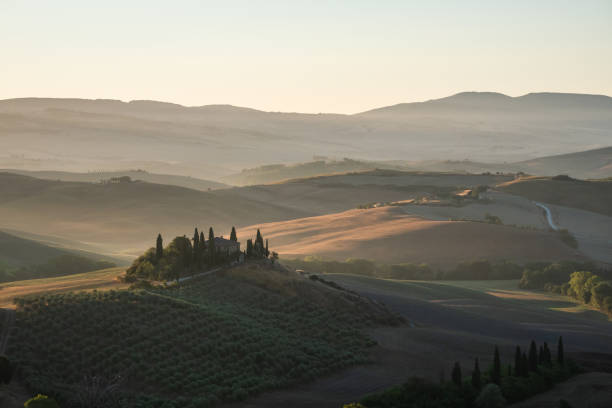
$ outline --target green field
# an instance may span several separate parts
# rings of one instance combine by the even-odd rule
[[[366,361],[368,348],[373,342],[360,330],[373,325],[398,323],[387,311],[360,297],[289,273],[251,265],[194,280],[180,286],[131,291],[120,290],[44,295],[18,300],[16,328],[11,340],[9,355],[19,363],[27,386],[34,392],[51,393],[64,403],[82,391],[84,374],[96,375],[110,382],[121,376],[118,395],[123,402],[115,406],[145,407],[207,407],[222,401],[242,400],[263,391],[314,380],[338,369]]]

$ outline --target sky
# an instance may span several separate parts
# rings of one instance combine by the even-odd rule
[[[612,0],[450,1],[364,0],[222,0],[216,1],[158,0],[0,0],[0,99],[20,97],[63,97],[160,100],[188,105],[229,104],[271,111],[354,113],[387,105],[445,97],[461,91],[494,91],[516,96],[531,92],[574,92],[612,95]]]

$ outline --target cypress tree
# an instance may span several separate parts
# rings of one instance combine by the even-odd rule
[[[248,239],[247,241],[246,256],[248,258],[252,257],[253,255],[253,243],[252,239]]]
[[[163,256],[163,240],[161,234],[158,234],[156,245],[156,259],[160,260]]]
[[[197,227],[196,227],[194,231],[193,242],[193,252],[194,264],[195,264],[199,263],[200,255],[200,251],[201,249],[199,241],[199,235]]]
[[[216,251],[214,238],[214,232],[212,227],[210,227],[209,230],[208,245],[209,261],[211,266],[215,264],[215,259]]]
[[[525,377],[529,376],[528,375],[529,367],[529,363],[527,355],[524,351],[522,355],[522,360],[521,364],[522,366],[522,371],[521,375]]]
[[[461,386],[462,382],[462,377],[461,370],[459,362],[455,362],[454,366],[452,370],[452,380],[455,385],[460,386]]]
[[[545,361],[545,352],[543,346],[539,346],[538,355],[538,365],[543,365]]]
[[[529,365],[528,367],[530,372],[536,372],[537,370],[538,357],[537,354],[537,347],[535,343],[536,342],[532,340],[530,345],[529,354]]]
[[[521,376],[522,374],[522,369],[521,365],[522,361],[522,357],[521,350],[519,346],[517,346],[516,349],[515,353],[515,357],[514,368],[515,376]]]
[[[231,241],[237,242],[237,236],[236,231],[234,226],[233,226],[231,231],[230,238]]]
[[[200,236],[199,240],[200,246],[200,253],[202,257],[204,257],[206,249],[206,241],[204,236],[203,231],[200,231]]]
[[[544,342],[544,364],[549,367],[552,365],[552,359],[550,350],[547,344],[547,342]]]
[[[479,367],[479,362],[477,357],[475,360],[475,364],[474,368],[472,372],[472,376],[471,383],[473,387],[477,390],[481,388],[481,373]]]
[[[564,363],[564,350],[562,336],[560,336],[558,341],[557,356],[557,362],[561,365],[565,364]]]
[[[494,360],[492,376],[491,375],[492,382],[498,385],[501,383],[501,363],[500,358],[499,351],[497,346],[495,346],[494,356]]]
[[[265,257],[267,258],[269,256],[270,252],[269,253],[268,239],[266,239],[265,244]]]
[[[257,233],[254,245],[254,250],[255,254],[259,257],[263,257],[264,253],[264,244],[262,235],[259,229],[257,229]]]

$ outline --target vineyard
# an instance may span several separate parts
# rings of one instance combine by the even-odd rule
[[[22,376],[32,391],[53,395],[61,402],[68,403],[86,387],[87,379],[96,378],[117,385],[117,406],[144,407],[209,407],[219,402],[241,400],[260,392],[314,379],[349,365],[367,362],[367,348],[373,343],[359,330],[367,326],[399,323],[384,308],[354,294],[280,270],[274,270],[258,265],[248,265],[213,276],[208,276],[174,287],[142,290],[57,294],[17,300],[17,320],[9,355],[19,363]]]

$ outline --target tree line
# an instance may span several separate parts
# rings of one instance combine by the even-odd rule
[[[507,364],[504,369],[498,346],[494,348],[492,365],[486,371],[481,371],[479,359],[474,359],[474,366],[469,376],[464,376],[460,363],[455,362],[451,372],[451,381],[445,381],[442,377],[439,384],[416,377],[404,384],[366,397],[359,403],[346,404],[344,408],[400,408],[417,406],[426,408],[477,407],[503,407],[508,402],[513,403],[550,389],[554,384],[563,381],[579,371],[577,366],[571,361],[566,360],[562,337],[559,337],[554,359],[553,353],[546,342],[538,347],[535,341],[531,341],[529,347],[522,351],[520,345],[515,348],[514,362]]]

